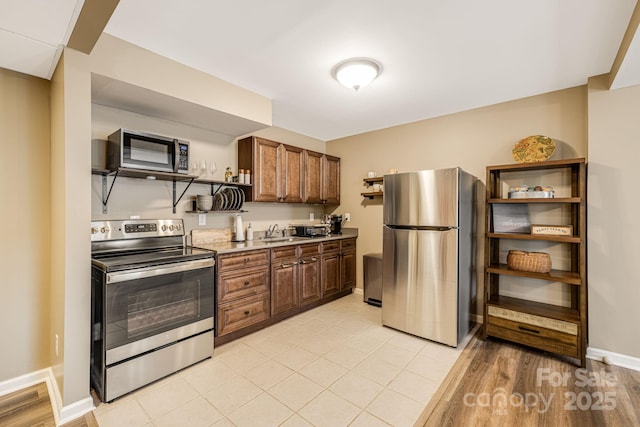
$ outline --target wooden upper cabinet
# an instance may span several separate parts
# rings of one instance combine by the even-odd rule
[[[318,203],[340,204],[340,158],[323,154],[253,136],[238,141],[238,168],[251,170],[253,188],[247,192],[251,195],[246,200],[257,202]]]
[[[305,186],[304,201],[307,203],[322,203],[322,164],[324,155],[321,153],[305,150]]]
[[[322,203],[333,204],[340,204],[340,158],[328,155],[324,155],[322,175]]]
[[[299,203],[303,202],[304,180],[304,150],[300,148],[283,144],[280,146],[281,160],[280,183],[280,202]]]
[[[251,177],[253,186],[246,201],[272,202],[276,202],[280,201],[280,184],[279,180],[280,166],[280,143],[257,137],[249,137],[238,141],[238,169],[251,169]]]
[[[340,158],[316,152],[305,150],[305,202],[310,203],[340,204]]]

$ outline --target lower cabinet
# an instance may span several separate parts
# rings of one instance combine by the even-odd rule
[[[269,263],[270,257],[269,249],[217,255],[216,300],[217,302],[215,336],[222,336],[263,321],[270,318],[270,282],[269,277],[270,267]]]
[[[299,303],[298,281],[299,273],[298,265],[296,258],[282,260],[276,264],[272,264],[271,269],[271,312],[275,315],[292,309],[297,307]]]
[[[222,336],[241,329],[266,320],[270,317],[269,304],[270,300],[269,295],[255,295],[257,296],[248,297],[241,300],[219,305],[217,312],[218,336]]]
[[[341,284],[340,289],[343,290],[349,288],[355,288],[356,284],[356,239],[348,239],[341,241],[341,258],[340,262],[341,276]]]
[[[338,292],[340,289],[340,283],[341,279],[340,274],[340,241],[329,241],[322,243],[321,270],[321,279],[322,295],[329,295]]]
[[[272,315],[283,313],[321,298],[319,261],[320,257],[319,244],[307,244],[271,249],[271,311]]]
[[[323,243],[321,262],[321,280],[323,296],[338,292],[355,287],[356,275],[356,239],[347,239],[338,241],[331,241]]]
[[[314,301],[319,300],[322,296],[320,266],[320,256],[318,255],[302,258],[299,265],[300,275],[299,281],[300,285],[300,305],[305,305]]]
[[[217,344],[225,343],[311,308],[348,294],[355,285],[356,269],[356,238],[285,246],[217,255],[216,327],[215,332]]]

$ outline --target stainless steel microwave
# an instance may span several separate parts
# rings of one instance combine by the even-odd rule
[[[111,171],[121,167],[155,171],[187,174],[189,167],[189,143],[182,140],[124,129],[120,129],[108,136],[107,161],[107,166]]]

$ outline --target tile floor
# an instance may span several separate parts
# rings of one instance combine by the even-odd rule
[[[368,426],[412,426],[461,352],[465,342],[455,349],[415,337],[381,326],[381,309],[363,303],[361,294],[352,294],[215,349],[213,357],[108,404],[100,404],[94,412],[100,427],[145,426],[252,426]]]

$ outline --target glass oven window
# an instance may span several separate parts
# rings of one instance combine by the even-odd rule
[[[166,293],[164,289],[151,289],[137,293],[133,293],[128,296],[126,328],[128,337],[135,338],[148,332],[179,324],[186,320],[197,318],[199,311],[199,282],[191,282],[175,292]]]
[[[110,284],[106,285],[106,337],[106,349],[111,349],[185,325],[205,319],[213,316],[214,302],[213,298],[214,288],[213,267]]]

